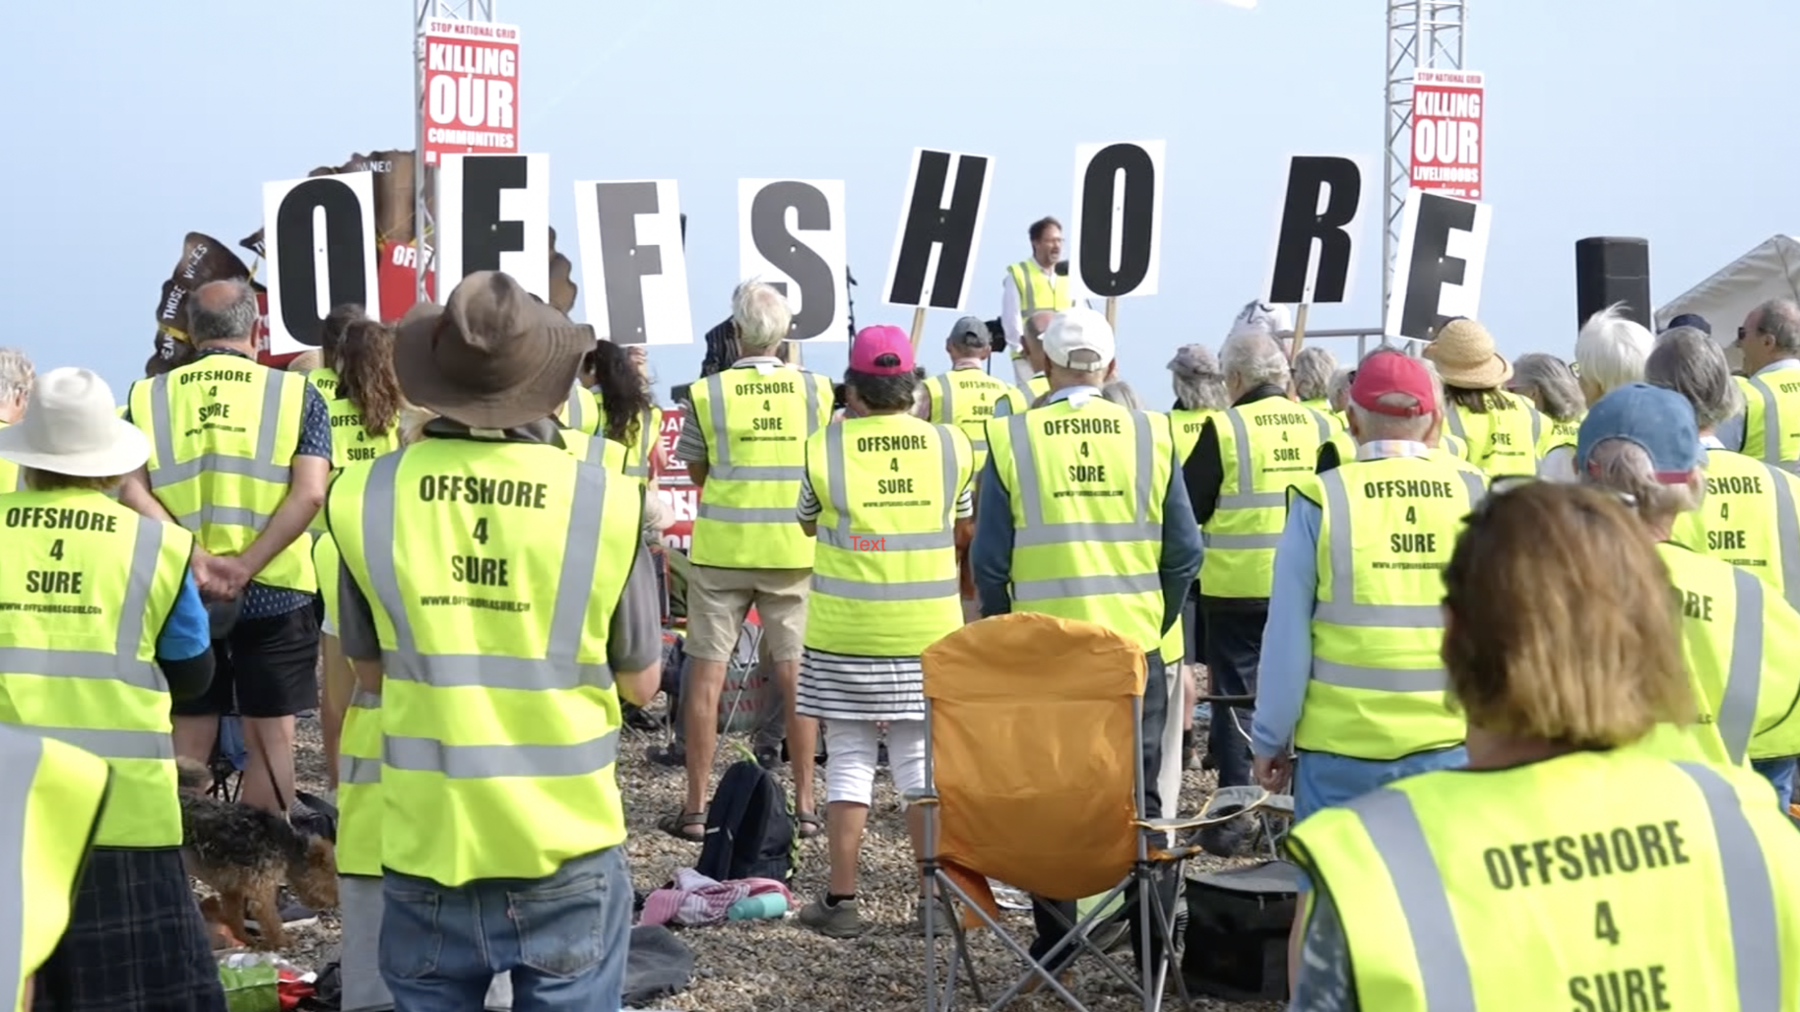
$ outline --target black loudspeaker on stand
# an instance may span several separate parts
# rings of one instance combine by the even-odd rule
[[[1575,243],[1578,327],[1585,323],[1592,315],[1615,303],[1625,303],[1622,312],[1629,318],[1651,330],[1655,329],[1650,289],[1650,273],[1648,241],[1641,238],[1589,237]]]

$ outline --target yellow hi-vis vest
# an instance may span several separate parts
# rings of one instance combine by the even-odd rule
[[[582,387],[577,379],[566,401],[556,414],[557,421],[565,427],[593,435],[599,432],[603,418],[597,395]]]
[[[1712,447],[1707,452],[1706,493],[1700,509],[1678,515],[1670,540],[1753,573],[1795,607],[1800,606],[1800,477],[1744,454]]]
[[[1668,570],[1682,617],[1683,650],[1692,682],[1699,721],[1686,728],[1659,728],[1645,744],[1662,756],[1679,759],[1697,755],[1671,744],[1684,737],[1707,761],[1740,765],[1748,759],[1776,758],[1800,754],[1800,670],[1792,662],[1795,646],[1800,643],[1800,615],[1748,571],[1671,543],[1658,544],[1658,552]]]
[[[1736,378],[1745,398],[1743,454],[1791,470],[1800,469],[1800,370],[1779,370],[1773,373]]]
[[[1629,749],[1606,753],[1578,752],[1510,769],[1431,772],[1397,781],[1340,807],[1326,809],[1292,827],[1286,849],[1332,902],[1341,922],[1360,1008],[1385,1012],[1510,1012],[1514,1010],[1704,1010],[1723,1012],[1800,1009],[1800,973],[1790,955],[1800,951],[1800,923],[1793,898],[1800,896],[1800,836],[1770,802],[1768,782],[1746,771],[1663,760]]]
[[[612,440],[590,435],[571,429],[565,429],[560,432],[565,447],[571,455],[617,474],[629,476],[627,469],[629,450],[625,445]],[[640,486],[645,482],[640,480]]]
[[[0,723],[20,726],[106,758],[116,774],[96,840],[102,846],[132,848],[178,847],[182,840],[167,683],[155,662],[155,643],[179,596],[193,544],[192,535],[178,527],[145,518],[94,490],[62,490],[15,493],[0,499],[0,572],[11,574],[0,589]]]
[[[1469,462],[1468,452],[1469,448],[1467,443],[1447,431],[1442,431],[1440,435],[1439,443],[1437,448],[1441,454],[1465,462]]]
[[[635,481],[583,463],[554,445],[427,439],[340,474],[329,497],[330,520],[344,565],[369,600],[382,652],[382,866],[454,887],[480,878],[545,878],[568,860],[620,844],[627,834],[615,770],[621,707],[607,660],[608,629],[642,536],[642,491]]]
[[[211,555],[237,556],[257,538],[289,493],[291,461],[300,438],[308,380],[297,373],[280,372],[239,356],[207,355],[170,372],[134,383],[129,395],[131,421],[150,438],[151,450],[147,468],[151,492],[184,529],[195,532],[200,545]],[[254,579],[267,586],[311,592],[317,587],[306,538],[298,539],[276,555]]]
[[[1201,409],[1177,409],[1168,412],[1173,436],[1175,468],[1180,469],[1192,453],[1207,419],[1218,416],[1218,411]],[[1186,654],[1185,618],[1179,617],[1162,639],[1160,649],[1163,660],[1171,665],[1183,662]]]
[[[1467,411],[1454,403],[1447,401],[1443,428],[1467,444],[1466,458],[1490,476],[1537,474],[1538,447],[1543,435],[1543,417],[1528,400],[1510,392],[1492,391],[1493,395],[1505,401],[1508,406],[1479,413]]]
[[[1296,748],[1381,762],[1462,743],[1467,721],[1447,707],[1447,678],[1441,662],[1443,574],[1464,520],[1485,494],[1486,477],[1474,466],[1437,457],[1397,457],[1346,463],[1326,473],[1297,483],[1291,491],[1320,507],[1322,514],[1317,545],[1317,590],[1311,629],[1313,664],[1295,737]]]
[[[647,484],[652,477],[651,468],[652,451],[658,441],[662,424],[663,413],[659,407],[651,406],[640,415],[635,437],[626,444],[627,450],[623,463],[624,473],[637,479],[642,484]]]
[[[1028,407],[1037,400],[1050,392],[1050,384],[1046,375],[1038,374],[1033,376],[1028,380],[1027,389],[1029,400]]]
[[[18,465],[10,461],[0,460],[0,494],[12,491],[22,491],[26,490],[23,471]],[[8,423],[0,422],[0,429],[4,429]]]
[[[1011,415],[1023,413],[1029,406],[1023,394],[1014,387],[975,368],[958,368],[926,380],[930,398],[930,423],[957,426],[964,432],[972,447],[974,472],[979,473],[987,460],[986,422],[995,416],[997,402],[1008,401]]]
[[[1326,417],[1285,398],[1272,397],[1229,409],[1211,421],[1218,436],[1224,478],[1215,512],[1203,526],[1206,546],[1199,581],[1207,597],[1265,599],[1271,595],[1274,551],[1285,523],[1286,488],[1298,478],[1316,472],[1319,447],[1331,438],[1331,424]]]
[[[1060,312],[1074,305],[1073,289],[1068,277],[1058,276],[1053,269],[1047,271],[1030,258],[1007,266],[1008,275],[1018,290],[1021,324],[1036,312],[1046,310]],[[1019,357],[1020,352],[1015,350],[1013,357]]]
[[[1348,433],[1347,419],[1344,413],[1336,411],[1330,407],[1329,399],[1319,398],[1300,402],[1303,406],[1315,411],[1324,416],[1331,421],[1335,432]]]
[[[367,462],[398,447],[400,442],[400,423],[398,415],[388,421],[384,431],[378,434],[370,430],[355,403],[342,395],[340,382],[334,370],[320,368],[307,373],[307,379],[327,402],[332,433],[333,470],[340,469],[349,464]]]
[[[339,810],[335,854],[339,875],[377,877],[381,876],[379,775],[381,762],[382,739],[379,712],[380,696],[355,685],[344,718],[339,744],[337,806]],[[313,556],[328,619],[339,624],[341,559],[334,538],[328,532],[314,541]]]
[[[820,504],[804,641],[806,646],[831,653],[876,657],[917,657],[925,648],[963,625],[954,534],[957,500],[972,474],[972,453],[966,437],[948,425],[934,425],[907,414],[851,418],[828,426],[807,441],[807,476]]]
[[[1585,413],[1567,421],[1560,421],[1540,412],[1539,437],[1536,448],[1536,455],[1540,461],[1554,450],[1565,447],[1573,448],[1577,445],[1579,428]]]
[[[832,400],[830,384],[824,376],[797,368],[744,366],[714,374],[690,389],[695,416],[683,423],[701,426],[708,448],[707,474],[693,523],[689,556],[692,564],[737,569],[806,569],[814,564],[814,540],[805,537],[794,517],[804,465],[806,440],[829,423]]]
[[[1009,418],[989,428],[990,458],[1009,499],[1014,531],[1010,578],[1014,610],[1089,621],[1110,627],[1148,652],[1157,650],[1163,635],[1164,604],[1160,576],[1163,500],[1173,472],[1173,437],[1166,415],[1131,410],[1091,395],[1078,407],[1068,398]]]
[[[311,557],[323,604],[325,617],[334,623],[338,623],[340,614],[341,560],[335,540],[328,530],[312,540]]]
[[[0,999],[0,1007],[23,1010],[24,983],[39,971],[58,946],[70,920],[73,901],[108,787],[109,769],[105,761],[59,741],[0,727],[0,827],[5,827],[0,848],[0,876],[9,886],[0,897]]]

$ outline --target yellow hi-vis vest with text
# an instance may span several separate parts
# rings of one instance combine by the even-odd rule
[[[1317,592],[1311,629],[1313,664],[1294,741],[1297,748],[1384,762],[1463,742],[1467,721],[1447,707],[1447,681],[1440,656],[1442,575],[1465,519],[1485,494],[1486,477],[1471,465],[1435,457],[1396,457],[1349,463],[1296,484],[1292,490],[1322,510],[1317,549]]]
[[[1657,550],[1669,572],[1682,617],[1683,650],[1694,692],[1699,721],[1686,728],[1658,727],[1644,746],[1668,758],[1680,759],[1698,755],[1710,762],[1741,765],[1748,759],[1776,758],[1800,754],[1800,669],[1791,662],[1800,641],[1800,616],[1750,572],[1674,544],[1661,543]]]
[[[640,415],[635,433],[626,445],[627,451],[622,465],[626,474],[637,479],[642,484],[647,484],[651,478],[651,457],[660,435],[663,415],[660,408],[651,406]]]
[[[1053,268],[1047,271],[1030,258],[1007,266],[1008,274],[1019,293],[1019,304],[1022,323],[1035,313],[1044,310],[1060,312],[1074,305],[1073,289],[1069,278],[1057,275]]]
[[[562,426],[591,435],[599,433],[603,419],[597,395],[582,387],[577,379],[563,406],[557,411],[556,418]]]
[[[926,380],[930,398],[930,423],[959,426],[969,440],[973,453],[973,469],[978,474],[987,460],[986,423],[995,415],[997,402],[1008,401],[1011,415],[1023,413],[1029,406],[1023,394],[1014,387],[975,368],[958,368]]]
[[[1579,428],[1585,412],[1570,420],[1560,421],[1540,412],[1539,429],[1540,433],[1535,453],[1540,461],[1554,450],[1563,447],[1573,448],[1577,445]]]
[[[327,402],[332,432],[333,469],[340,469],[352,463],[365,463],[398,447],[400,442],[400,422],[398,414],[388,421],[383,432],[378,434],[371,430],[353,401],[341,395],[341,384],[334,370],[320,368],[307,373],[308,380]]]
[[[1207,419],[1218,416],[1219,412],[1205,409],[1177,409],[1169,412],[1174,446],[1174,466],[1178,471],[1192,453]],[[1178,617],[1176,622],[1162,638],[1160,649],[1163,660],[1170,665],[1184,662],[1187,643],[1184,617]]]
[[[1286,845],[1290,855],[1328,897],[1340,918],[1359,1007],[1372,1012],[1511,1012],[1515,1010],[1772,1012],[1800,1007],[1800,916],[1800,835],[1769,800],[1769,783],[1746,771],[1658,759],[1629,748],[1610,752],[1577,752],[1509,769],[1429,772],[1390,784],[1339,807],[1328,808],[1292,827]]]
[[[1492,395],[1506,402],[1505,408],[1490,407],[1486,412],[1471,412],[1447,401],[1443,429],[1468,444],[1464,457],[1491,476],[1510,475],[1533,475],[1537,474],[1538,446],[1543,436],[1543,417],[1527,399],[1506,391],[1491,391]]]
[[[5,844],[0,844],[0,875],[9,886],[0,896],[0,1007],[24,1010],[24,983],[41,969],[58,946],[68,926],[77,889],[108,788],[109,770],[105,761],[59,741],[0,727],[0,827],[4,827]]]
[[[690,391],[695,416],[683,422],[700,426],[706,438],[709,460],[692,529],[689,558],[696,565],[743,569],[806,569],[814,564],[814,541],[804,536],[794,517],[804,465],[806,440],[829,423],[833,396],[826,377],[794,367],[742,367],[727,369],[693,385]]]
[[[1315,411],[1324,416],[1332,422],[1334,432],[1348,433],[1347,420],[1345,414],[1332,409],[1328,399],[1320,398],[1300,402],[1303,406]]]
[[[1736,377],[1745,399],[1743,454],[1791,471],[1800,469],[1800,370],[1785,369],[1746,378]]]
[[[301,434],[307,379],[300,374],[277,371],[237,355],[213,354],[133,385],[129,395],[131,421],[150,438],[151,452],[147,467],[150,488],[159,502],[212,555],[237,556],[258,537],[289,493],[290,465]],[[317,590],[307,539],[301,537],[278,554],[254,579],[267,586],[310,592]]]
[[[11,574],[0,590],[0,721],[69,743],[107,760],[114,772],[113,786],[97,834],[98,845],[125,848],[179,847],[182,840],[167,683],[155,661],[155,644],[182,588],[193,544],[192,535],[177,526],[147,519],[96,491],[68,489],[17,493],[0,498],[0,572]]]
[[[1224,476],[1215,512],[1203,527],[1206,546],[1199,581],[1207,597],[1265,599],[1271,594],[1275,548],[1285,523],[1287,487],[1299,478],[1316,472],[1319,447],[1331,438],[1331,422],[1324,416],[1283,397],[1272,397],[1229,409],[1211,420],[1219,441]]]
[[[1705,467],[1706,493],[1700,509],[1678,515],[1670,539],[1683,546],[1751,572],[1796,607],[1800,605],[1800,477],[1747,455],[1710,447]]]
[[[339,741],[337,809],[338,817],[335,856],[339,875],[377,877],[381,876],[379,778],[382,749],[379,709],[380,697],[357,686],[353,687]],[[328,532],[315,540],[312,551],[327,619],[339,624],[341,559],[334,539]]]
[[[1158,649],[1163,633],[1164,604],[1160,576],[1163,501],[1173,472],[1173,438],[1166,415],[1134,411],[1090,395],[1079,407],[1067,398],[997,422],[989,428],[990,458],[1009,499],[1014,531],[1011,570],[1013,610],[1084,620],[1107,626],[1149,652]]]
[[[929,423],[907,414],[851,418],[828,426],[807,441],[807,474],[821,507],[805,627],[805,646],[826,652],[871,657],[916,657],[928,646],[963,625],[954,532],[957,499],[972,477],[972,452],[966,437],[950,426]]]
[[[553,445],[426,438],[338,476],[329,498],[330,522],[345,567],[369,601],[382,651],[381,866],[454,888],[479,878],[545,878],[569,860],[620,844],[627,834],[614,767],[619,744],[620,704],[606,656],[610,622],[641,541],[642,491],[635,481],[586,464]]]

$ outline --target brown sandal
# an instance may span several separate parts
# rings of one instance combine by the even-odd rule
[[[692,843],[704,843],[706,816],[704,812],[679,812],[667,815],[658,820],[658,828],[673,837]]]

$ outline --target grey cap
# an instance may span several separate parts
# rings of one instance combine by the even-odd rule
[[[1191,344],[1180,347],[1167,367],[1171,371],[1184,377],[1197,378],[1219,376],[1220,370],[1216,357],[1210,349],[1200,344]]]
[[[957,320],[951,330],[949,340],[954,344],[972,349],[989,348],[990,340],[987,323],[976,316],[966,316]]]

